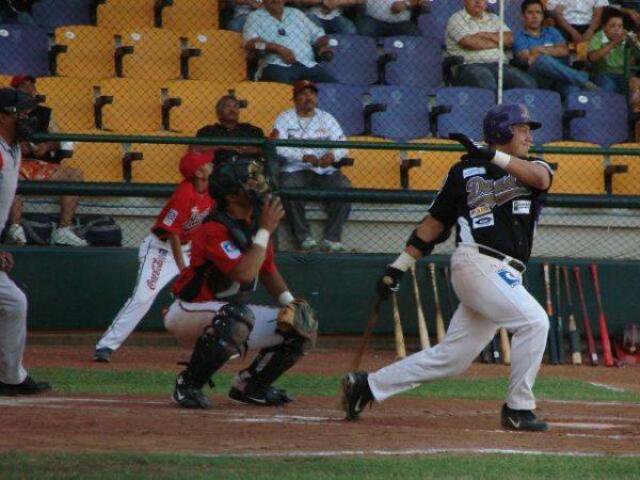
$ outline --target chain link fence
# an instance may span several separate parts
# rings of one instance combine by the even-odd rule
[[[29,19],[9,13],[0,19],[0,84],[25,89],[35,79],[33,95],[40,95],[39,131],[52,133],[184,137],[185,144],[148,143],[141,138],[114,142],[81,141],[24,145],[26,163],[46,162],[58,167],[30,169],[25,178],[38,181],[77,181],[122,184],[175,184],[181,180],[177,166],[192,136],[247,137],[250,130],[234,122],[248,123],[279,139],[338,140],[322,126],[309,129],[305,117],[299,116],[299,128],[274,131],[279,115],[296,107],[290,83],[300,78],[317,79],[317,107],[335,117],[345,140],[368,142],[393,148],[350,148],[345,155],[355,162],[340,169],[355,189],[437,191],[450,166],[457,162],[461,152],[446,148],[451,131],[482,139],[482,117],[496,102],[525,104],[543,127],[533,134],[538,148],[568,147],[541,154],[558,168],[550,196],[587,195],[602,199],[603,207],[573,208],[553,204],[543,213],[534,255],[584,257],[640,258],[637,236],[640,217],[636,208],[604,208],[605,199],[640,195],[640,144],[635,144],[635,110],[625,78],[623,93],[595,89],[588,60],[589,42],[572,46],[565,66],[575,72],[563,85],[551,82],[521,55],[505,32],[503,57],[496,31],[508,27],[514,34],[525,28],[520,1],[504,1],[503,23],[498,16],[500,3],[488,1],[482,29],[466,19],[462,0],[398,2],[371,0],[337,9],[329,0],[317,5],[287,5],[279,18],[276,1],[155,0],[41,0],[33,3]],[[350,252],[397,252],[413,226],[425,214],[428,202],[385,204],[363,200],[354,202],[341,239]],[[111,215],[123,230],[123,246],[138,246],[167,198],[163,197],[80,197],[77,215]],[[24,206],[25,214],[59,215],[59,197],[27,195]],[[327,215],[321,205],[310,201],[306,208],[313,235],[320,238]],[[463,39],[483,31],[488,29],[487,44],[471,56]],[[293,250],[299,247],[285,228],[280,230],[280,249]],[[625,68],[631,70],[634,47],[631,39],[624,42]],[[239,119],[224,109],[226,95],[237,99]],[[322,157],[328,149],[309,145],[296,153]],[[287,161],[269,148],[263,154],[274,165]],[[416,142],[425,145],[424,150],[409,149]],[[448,243],[440,251],[451,251]]]

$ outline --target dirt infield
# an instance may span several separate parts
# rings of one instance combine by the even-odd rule
[[[0,450],[40,451],[196,453],[206,455],[294,455],[427,454],[441,451],[462,452],[511,451],[588,454],[619,454],[640,455],[640,405],[611,402],[539,402],[540,413],[550,422],[551,430],[543,434],[506,432],[500,429],[498,417],[500,402],[398,397],[366,411],[360,422],[345,422],[334,398],[302,397],[288,407],[267,409],[234,404],[220,392],[213,394],[214,409],[206,411],[179,410],[165,397],[100,396],[96,395],[62,396],[54,391],[47,395],[29,398],[0,397],[0,418],[3,433],[0,437]],[[31,367],[67,366],[108,369],[155,369],[176,371],[177,350],[172,347],[127,347],[118,352],[112,364],[100,365],[90,362],[91,347],[79,346],[67,347],[31,346],[25,362]],[[610,387],[639,390],[640,368],[613,369],[567,366],[559,367],[543,366],[542,376],[560,376],[605,384]],[[296,372],[343,373],[352,357],[349,351],[320,348],[295,367]],[[508,367],[474,364],[464,378],[507,376]],[[373,368],[392,361],[391,352],[377,352],[368,356],[366,368]]]

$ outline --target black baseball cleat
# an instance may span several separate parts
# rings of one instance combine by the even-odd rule
[[[360,414],[368,404],[372,403],[374,398],[368,383],[368,373],[364,372],[350,372],[345,375],[342,380],[342,406],[346,413],[346,420],[358,420]]]
[[[94,362],[105,363],[109,363],[111,355],[115,350],[105,347],[96,349],[92,357]]]
[[[252,389],[250,385],[247,385],[244,391],[232,386],[229,392],[229,398],[237,402],[251,405],[268,406],[282,406],[295,400],[287,394],[285,390],[270,386],[262,390],[258,390]]]
[[[24,381],[19,384],[8,384],[0,381],[0,395],[4,396],[25,395],[29,395],[41,393],[50,390],[51,388],[50,384],[46,382],[38,382],[34,380],[29,376],[27,376]]]
[[[548,423],[537,418],[533,411],[529,410],[515,410],[510,408],[504,403],[501,413],[501,421],[503,429],[518,431],[525,431],[540,432],[548,430]]]
[[[210,399],[203,394],[202,390],[185,382],[182,375],[178,375],[172,398],[172,400],[180,406],[180,407],[192,409],[208,409],[212,407]]]

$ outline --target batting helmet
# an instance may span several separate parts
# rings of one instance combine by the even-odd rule
[[[270,190],[269,180],[263,165],[252,157],[240,155],[234,155],[217,164],[209,179],[209,192],[212,198],[216,199],[219,203],[224,201],[226,196],[236,194],[243,191],[253,200],[258,200],[266,193]],[[250,183],[251,179],[255,182]]]
[[[528,124],[532,130],[539,129],[542,124],[531,120],[529,112],[525,106],[521,104],[505,104],[492,107],[487,113],[483,122],[483,127],[484,139],[488,144],[499,145],[508,143],[513,137],[513,126],[519,124]]]

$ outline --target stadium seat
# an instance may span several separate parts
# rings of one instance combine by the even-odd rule
[[[407,86],[374,86],[369,89],[371,96],[371,102],[386,105],[386,111],[374,113],[371,122],[371,131],[373,135],[400,141],[404,141],[429,136],[429,112],[428,93],[427,89]]]
[[[125,31],[131,29],[146,28],[150,28],[154,27],[154,2],[151,0],[109,0],[103,4],[99,4],[97,12],[97,25],[105,28],[109,28],[115,31]]]
[[[36,27],[17,24],[2,24],[0,28],[0,73],[8,75],[23,74],[29,74],[35,76],[45,76],[49,74],[49,42],[46,30]]]
[[[180,98],[181,104],[170,111],[170,126],[172,130],[194,134],[203,126],[217,122],[215,106],[219,98],[227,94],[236,87],[235,85],[191,80],[169,82],[167,93],[170,98]],[[244,116],[241,112],[241,121],[252,121]]]
[[[378,79],[378,59],[380,55],[376,44],[374,38],[355,35],[330,35],[329,43],[333,51],[333,59],[329,62],[321,63],[327,72],[333,75],[338,82],[344,84],[367,85],[376,83]]]
[[[620,173],[613,176],[612,183],[612,193],[620,195],[640,195],[640,156],[619,156],[613,155],[611,158],[611,165],[626,165],[628,170],[624,173]],[[640,143],[627,143],[623,144],[611,145],[612,148],[640,149]]]
[[[41,0],[34,3],[32,10],[32,16],[36,23],[50,32],[52,32],[58,27],[65,25],[90,25],[90,17],[91,3],[95,0]]]
[[[545,154],[544,159],[550,163],[556,163],[558,167],[556,171],[550,191],[550,193],[581,194],[604,194],[604,168],[603,157],[599,155],[551,154]],[[597,145],[579,142],[555,142],[545,145],[545,147],[599,147]]]
[[[519,31],[524,29],[523,17],[521,11],[521,1],[504,1],[505,5],[504,12],[506,25],[514,32]],[[499,15],[499,4],[498,0],[489,0],[487,3],[487,10],[492,13]]]
[[[167,28],[179,33],[196,30],[219,29],[219,9],[217,0],[173,0],[173,4],[163,9],[162,18],[162,24],[163,28]]]
[[[459,132],[467,135],[476,140],[483,139],[482,122],[485,114],[495,103],[494,92],[484,89],[469,87],[443,87],[436,91],[435,103],[432,108],[433,130],[436,135],[441,138],[448,138],[449,133]]]
[[[363,133],[364,129],[363,95],[367,92],[367,86],[347,85],[324,83],[326,84],[318,84],[318,108],[326,111],[333,115],[341,126],[346,136],[359,135]]]
[[[242,34],[236,32],[211,30],[202,30],[198,31],[192,31],[186,34],[189,40],[189,47],[201,50],[200,56],[194,57],[189,60],[189,79],[196,80],[205,80],[211,82],[238,83],[247,79],[246,53],[243,46]]]
[[[159,131],[161,127],[161,105],[162,101],[161,94],[162,83],[144,80],[124,79],[112,79],[100,81],[100,95],[113,97],[112,103],[104,105],[103,112],[103,129],[123,133],[134,132],[138,133]]]
[[[533,133],[534,143],[539,145],[562,140],[562,116],[563,112],[560,94],[549,90],[533,89],[511,89],[503,91],[503,103],[513,103],[524,104],[528,109],[533,120],[538,121],[542,123],[542,127]]]
[[[440,0],[428,2],[430,12],[419,15],[418,20],[418,26],[422,36],[437,40],[442,47],[445,43],[446,28],[449,17],[454,13],[462,8],[462,2]]]
[[[411,159],[415,158],[421,161],[420,166],[409,169],[409,185],[412,190],[439,190],[442,186],[445,178],[451,166],[458,162],[462,154],[461,152],[416,151],[406,151],[406,157]],[[413,140],[411,143],[425,143],[437,145],[458,145],[458,143],[450,140],[427,138]]]
[[[249,122],[263,129],[265,135],[269,135],[272,131],[276,117],[284,111],[293,108],[292,95],[292,90],[290,85],[278,83],[264,82],[242,82],[236,87],[235,94],[238,99],[247,101],[248,105],[242,114],[244,121]]]
[[[115,46],[114,33],[109,29],[82,25],[80,26],[63,26],[55,30],[55,45],[66,47],[66,51],[61,52],[57,57],[56,64],[56,75],[80,78],[107,78],[115,76],[114,67],[114,56]]]
[[[73,157],[63,160],[63,165],[78,168],[83,172],[84,180],[90,182],[123,182],[122,167],[122,159],[124,154],[123,145],[116,143],[97,143],[75,142]]]
[[[344,175],[348,177],[354,188],[391,189],[400,189],[400,158],[397,150],[350,149],[349,156],[355,159],[354,165],[341,170]],[[355,141],[387,143],[393,143],[388,140],[381,139],[376,137],[349,137],[348,140]]]
[[[566,110],[569,115],[573,111],[584,112],[584,116],[570,119],[569,128],[569,139],[584,142],[594,143],[599,145],[606,146],[616,143],[621,143],[627,141],[629,135],[627,119],[628,113],[627,101],[624,95],[601,91],[571,93],[566,100]]]
[[[433,89],[442,85],[442,51],[439,45],[430,39],[419,37],[403,36],[399,37],[389,37],[384,40],[383,47],[385,53],[395,54],[396,59],[387,63],[385,67],[385,83],[392,85],[403,85]]]
[[[0,86],[5,87],[9,86],[11,81],[12,77],[11,75],[0,75]]]
[[[46,96],[46,105],[52,108],[54,117],[59,130],[66,132],[87,132],[95,129],[94,114],[94,98],[100,81],[96,79],[57,77],[44,77],[37,79],[37,88],[39,93]]]
[[[132,54],[123,55],[122,76],[128,78],[156,80],[180,79],[180,67],[181,41],[179,35],[167,30],[150,28],[148,29],[132,29],[122,34],[122,46],[131,46],[135,49]]]
[[[132,182],[139,183],[179,183],[182,179],[178,167],[180,159],[187,149],[186,145],[158,144],[132,144],[130,152],[138,152],[142,154],[142,159],[133,161],[131,166],[132,168]]]

